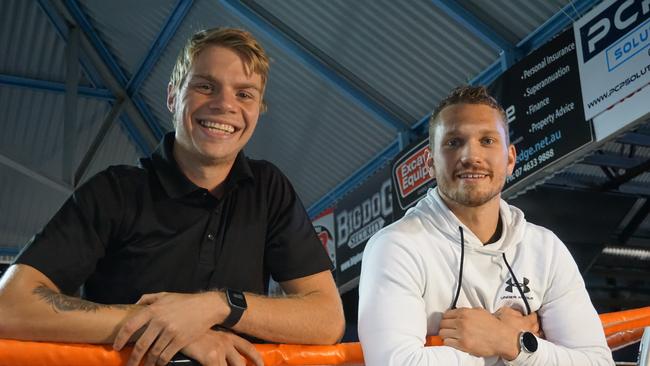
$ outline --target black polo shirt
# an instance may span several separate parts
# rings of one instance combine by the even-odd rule
[[[163,291],[188,293],[227,287],[258,293],[266,293],[270,274],[277,282],[294,279],[331,269],[331,264],[296,193],[285,176],[272,164],[247,158],[240,152],[226,181],[223,198],[218,199],[188,180],[181,172],[173,157],[174,134],[167,134],[151,158],[140,159],[141,167],[113,166],[95,176],[78,188],[40,233],[34,236],[14,262],[34,266],[46,275],[66,294],[74,294],[82,284],[82,296],[98,303],[133,303],[143,294]]]

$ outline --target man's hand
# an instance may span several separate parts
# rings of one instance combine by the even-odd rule
[[[499,356],[509,360],[515,359],[519,352],[518,339],[519,330],[501,321],[495,316],[484,309],[476,308],[460,308],[446,311],[441,318],[439,334],[443,340],[444,345],[449,346],[478,357],[484,357]]]
[[[123,324],[115,338],[113,348],[120,351],[135,334],[137,340],[126,366],[137,366],[148,350],[148,355],[145,360],[145,366],[160,365],[166,365],[173,356],[183,348],[204,334],[218,321],[216,313],[217,305],[220,301],[218,292],[207,292],[195,294],[161,293],[144,295],[136,304],[147,305],[132,316]],[[136,334],[141,328],[143,330],[140,336]]]
[[[264,364],[261,356],[255,347],[250,343],[244,339],[234,334],[221,331],[209,331],[181,350],[183,354],[197,361],[204,366],[246,366],[246,358],[251,361],[257,366],[263,366]]]
[[[521,331],[527,331],[532,333],[541,338],[544,337],[541,323],[536,312],[534,312],[529,315],[525,316],[518,310],[508,307],[501,307],[493,314],[501,321],[512,327]]]

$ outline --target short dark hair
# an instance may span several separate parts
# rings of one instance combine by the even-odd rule
[[[509,132],[506,114],[504,110],[494,97],[491,96],[485,86],[473,86],[465,85],[454,88],[436,107],[429,121],[429,130],[430,146],[433,147],[433,139],[435,127],[439,121],[438,117],[442,110],[450,105],[463,104],[479,104],[486,105],[498,111],[502,119],[504,125],[506,136],[506,143],[509,144]]]

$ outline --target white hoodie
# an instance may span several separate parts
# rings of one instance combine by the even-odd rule
[[[503,225],[502,237],[496,242],[485,246],[445,205],[434,188],[401,219],[381,230],[370,239],[364,252],[359,290],[359,317],[358,328],[366,365],[445,365],[610,365],[614,364],[597,314],[590,300],[577,267],[566,247],[551,231],[525,221],[523,212],[501,200],[500,213]],[[479,358],[447,346],[424,347],[425,337],[438,334],[442,313],[450,309],[458,285],[461,247],[459,226],[464,227],[465,251],[462,285],[457,307],[480,307],[492,313],[504,306],[515,307],[525,312],[525,305],[512,280],[501,253],[504,253],[528,300],[532,311],[538,312],[546,340],[538,339],[539,347],[531,356],[522,351],[517,358],[509,363],[497,357]]]

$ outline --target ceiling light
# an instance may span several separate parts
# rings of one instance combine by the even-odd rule
[[[607,246],[602,250],[602,254],[620,257],[631,258],[640,260],[650,261],[650,250],[646,249],[625,247],[621,247]]]

